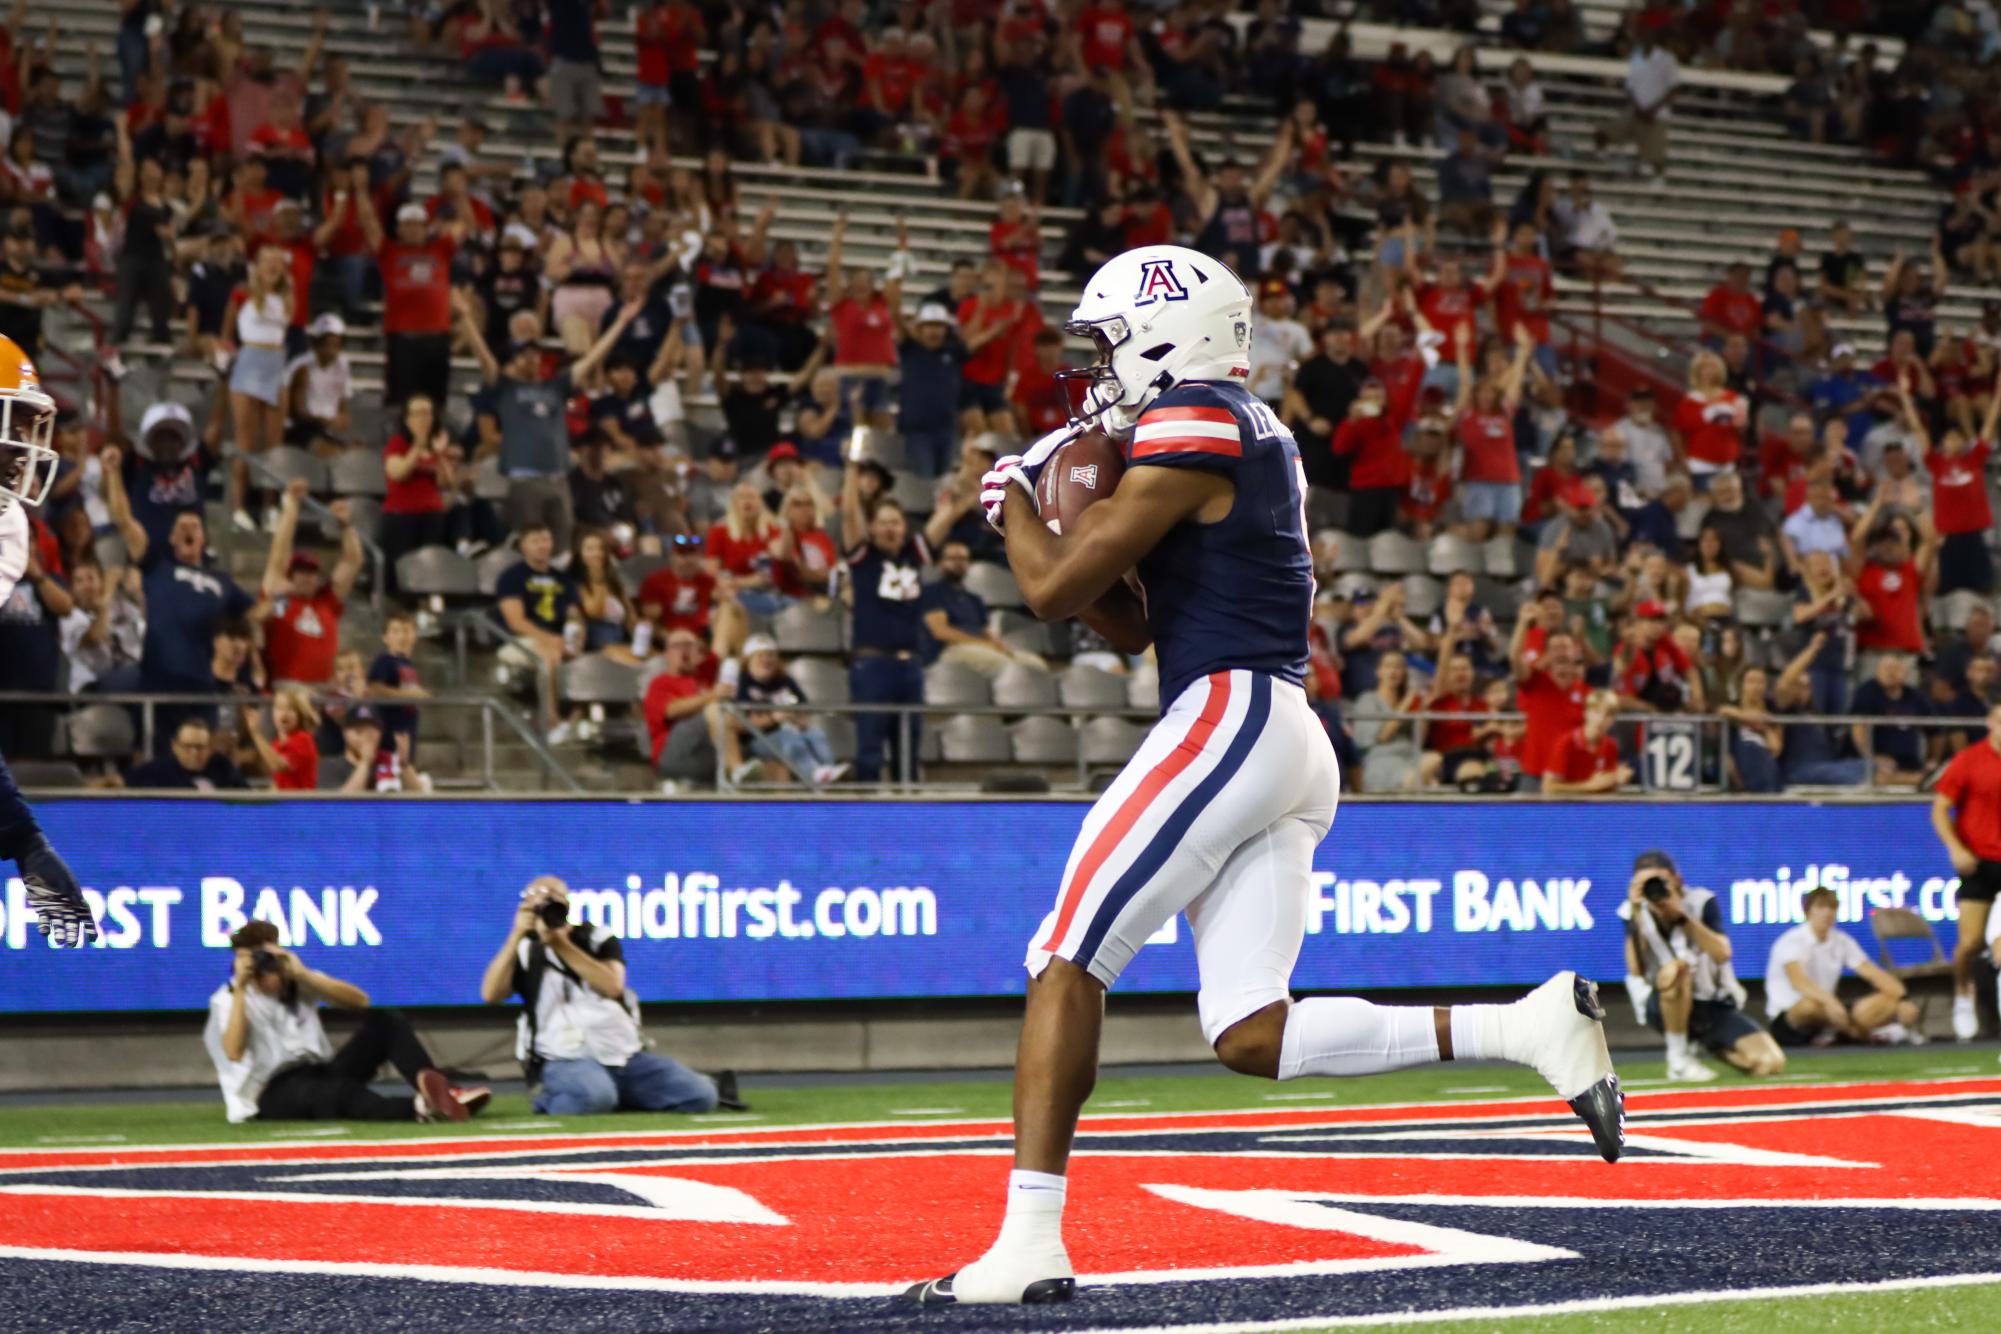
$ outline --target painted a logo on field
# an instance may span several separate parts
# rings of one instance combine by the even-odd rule
[[[1188,292],[1175,270],[1172,259],[1152,259],[1141,262],[1138,288],[1133,302],[1134,306],[1147,306],[1159,301],[1179,301],[1188,299]]]
[[[1415,1283],[1421,1271],[1498,1266],[1525,1300],[1562,1300],[1591,1289],[1592,1274],[1628,1272],[1636,1246],[1673,1248],[1655,1231],[1870,1236],[1872,1275],[1975,1272],[2001,1264],[2001,1228],[1968,1225],[1964,1214],[2001,1222],[2001,1079],[1936,1085],[1767,1086],[1634,1095],[1627,1162],[1604,1165],[1573,1118],[1547,1100],[1087,1118],[1079,1137],[1067,1210],[1071,1259],[1087,1283],[1322,1281],[1371,1273],[1371,1284]],[[991,1242],[1008,1169],[1008,1127],[999,1121],[758,1129],[729,1127],[582,1136],[521,1133],[362,1143],[310,1140],[142,1151],[116,1148],[0,1154],[0,1215],[0,1251],[179,1265],[376,1274],[560,1287],[863,1298],[945,1271]],[[1947,1226],[1966,1240],[1943,1248],[1923,1238]]]

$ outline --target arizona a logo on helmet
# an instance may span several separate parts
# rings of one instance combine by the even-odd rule
[[[1140,267],[1140,283],[1133,303],[1136,307],[1149,305],[1158,300],[1179,301],[1188,299],[1188,291],[1176,273],[1171,259],[1162,258],[1143,261]]]

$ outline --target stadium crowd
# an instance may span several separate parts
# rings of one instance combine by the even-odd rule
[[[1316,53],[1287,6],[1075,4],[641,3],[631,13],[638,81],[629,99],[607,91],[600,39],[621,12],[585,0],[413,10],[406,44],[489,91],[452,124],[391,122],[314,20],[302,52],[248,42],[239,9],[135,0],[81,81],[58,72],[59,21],[37,35],[20,4],[0,34],[0,331],[40,358],[48,309],[92,293],[110,298],[109,355],[168,357],[202,392],[96,422],[65,410],[56,498],[37,519],[38,564],[0,616],[0,688],[215,695],[162,717],[159,750],[113,782],[421,790],[418,644],[436,623],[425,575],[456,559],[494,569],[489,623],[559,746],[587,732],[563,670],[588,658],[634,669],[652,762],[669,782],[868,781],[914,763],[890,714],[858,717],[851,768],[811,712],[813,702],[921,706],[940,666],[989,679],[1051,672],[1051,655],[1133,681],[1149,672],[1078,629],[1054,636],[994,613],[1000,547],[974,502],[989,461],[1066,420],[1065,345],[1036,298],[1050,269],[1077,275],[1130,246],[1179,241],[1232,264],[1258,303],[1251,385],[1299,440],[1321,584],[1307,684],[1358,789],[1604,792],[1635,780],[1646,713],[1702,715],[1710,780],[1742,789],[1917,783],[1983,730],[1997,681],[1987,468],[2000,396],[2001,302],[1973,329],[1940,322],[1940,295],[2001,271],[1984,77],[1965,55],[1995,42],[1991,6],[1936,5],[1895,66],[1805,42],[1806,23],[1891,31],[1895,5],[1638,4],[1614,43],[1591,43],[1568,0],[1519,0],[1499,28],[1512,48],[1624,56],[1627,109],[1572,166],[1553,170],[1545,99],[1529,57],[1489,78],[1468,47],[1448,63],[1402,47],[1361,60],[1342,29]],[[1800,133],[1931,165],[1949,192],[1931,255],[1863,255],[1844,226],[1816,253],[1792,230],[1715,277],[1683,384],[1597,378],[1556,312],[1557,275],[1620,284],[1619,227],[1593,183],[1628,170],[1672,182],[1671,103],[1693,65],[1796,73],[1784,110]],[[738,179],[738,164],[888,169],[933,154],[953,195],[992,203],[986,257],[939,265],[901,229],[884,264],[858,262],[844,211],[816,255],[772,233],[787,205]],[[231,527],[268,548],[255,588],[212,559],[203,503],[217,497]],[[1218,149],[1196,130],[1223,107],[1264,109],[1277,127],[1267,146]],[[844,618],[845,668],[781,655],[787,625]],[[53,750],[53,709],[0,710],[0,752],[27,759]],[[525,163],[490,149],[488,116],[538,116],[547,153]],[[363,577],[387,585],[379,647],[340,631]],[[380,328],[381,424],[347,339]],[[1880,358],[1837,339],[1828,315],[1882,317]],[[1478,5],[1389,5],[1401,20],[1467,27]],[[608,166],[601,126],[630,129],[637,151]],[[1510,157],[1536,164],[1512,200],[1494,182]],[[1060,238],[1041,215],[1052,204],[1080,211]],[[1357,139],[1409,150],[1359,162]],[[1907,723],[1799,722],[1849,713]]]

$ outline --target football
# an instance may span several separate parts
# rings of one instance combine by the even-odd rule
[[[1080,436],[1060,447],[1046,464],[1037,481],[1036,497],[1038,512],[1053,532],[1061,533],[1079,519],[1086,508],[1112,494],[1124,470],[1123,451],[1107,434],[1093,431]]]

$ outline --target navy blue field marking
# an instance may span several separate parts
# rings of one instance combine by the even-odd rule
[[[1555,1302],[2001,1272],[2001,1232],[1992,1213],[1825,1208],[1589,1209],[1382,1204],[1366,1205],[1369,1214],[1519,1238],[1577,1251],[1580,1259],[1304,1277],[1083,1288],[1069,1307],[913,1309],[888,1298],[851,1299],[544,1289],[360,1277],[167,1270],[151,1267],[0,1259],[0,1296],[9,1329],[200,1334],[234,1325],[282,1334],[319,1334],[334,1328],[392,1331],[498,1327],[614,1334],[767,1331],[771,1334],[903,1334],[929,1330],[1064,1330],[1355,1316],[1479,1307],[1539,1306]],[[1818,1244],[1822,1238],[1870,1239],[1867,1248]]]

